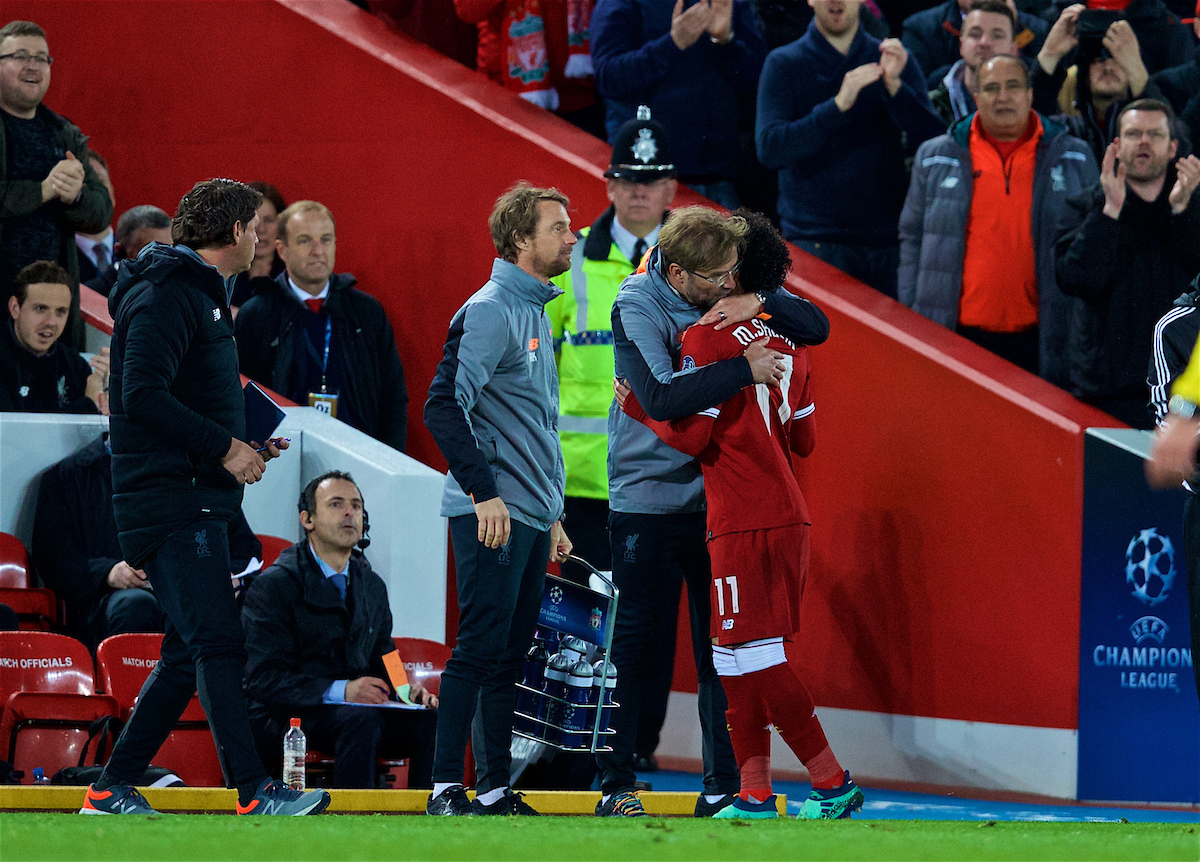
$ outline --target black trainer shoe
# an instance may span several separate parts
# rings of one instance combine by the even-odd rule
[[[451,816],[474,816],[476,812],[463,787],[459,785],[448,788],[436,797],[431,794],[427,801],[426,815]]]
[[[505,795],[490,805],[483,805],[477,797],[471,804],[475,814],[491,816],[497,815],[504,816],[539,816],[541,815],[522,799],[524,794],[507,790]]]
[[[627,790],[612,794],[607,802],[598,803],[595,810],[595,816],[606,817],[644,817],[648,816],[644,809],[636,791]]]
[[[236,806],[237,815],[303,816],[319,814],[330,804],[331,798],[327,790],[319,789],[298,792],[282,782],[268,778],[260,785],[258,791],[245,807],[239,802]]]
[[[94,785],[90,785],[79,813],[89,815],[111,815],[130,814],[153,815],[158,814],[132,784],[118,783],[110,786],[107,790],[97,791]]]
[[[711,818],[720,811],[732,804],[737,797],[737,794],[726,794],[722,798],[715,802],[707,802],[703,793],[698,797],[694,812],[694,817],[699,818]]]

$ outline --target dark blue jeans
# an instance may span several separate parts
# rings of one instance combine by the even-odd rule
[[[230,577],[227,524],[224,520],[197,520],[171,535],[144,568],[165,616],[165,631],[160,660],[142,688],[136,708],[120,736],[104,773],[108,780],[132,783],[140,777],[179,719],[193,694],[198,693],[210,725],[228,786],[251,791],[268,776],[256,751],[242,688],[242,679],[246,656],[244,635]]]
[[[607,794],[633,788],[636,776],[633,766],[639,716],[646,707],[646,693],[666,662],[674,659],[658,651],[664,615],[676,615],[682,582],[687,582],[693,651],[698,675],[698,706],[702,732],[703,782],[705,794],[737,793],[741,784],[725,718],[726,697],[712,664],[709,628],[711,569],[705,541],[705,512],[663,515],[612,513],[611,523],[614,583],[620,590],[611,659],[617,670],[616,700],[621,706],[612,712],[615,736],[609,738],[613,752],[597,754],[597,764],[602,774],[602,791]]]
[[[511,739],[516,693],[525,653],[529,650],[538,618],[550,548],[550,531],[541,531],[514,520],[508,545],[491,550],[477,540],[477,517],[473,514],[448,519],[454,556],[459,609],[457,641],[441,677],[433,773],[433,783],[462,782],[466,747],[477,706],[481,720],[473,751],[477,770],[477,791],[483,792],[510,784]]]

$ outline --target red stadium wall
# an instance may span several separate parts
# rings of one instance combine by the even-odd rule
[[[575,224],[586,225],[606,204],[601,174],[608,148],[339,0],[215,2],[4,0],[1,17],[34,19],[47,29],[56,63],[47,103],[78,122],[110,163],[121,210],[152,202],[170,211],[194,181],[216,175],[272,181],[289,200],[313,197],[329,204],[338,221],[338,270],[352,273],[385,304],[397,336],[410,390],[410,454],[443,470],[445,466],[419,419],[451,314],[486,279],[493,253],[484,222],[496,195],[517,179],[556,185],[572,197]],[[850,709],[1056,728],[1076,727],[1083,428],[1114,421],[983,352],[799,252],[791,287],[817,301],[831,316],[833,336],[814,355],[819,443],[801,471],[814,521],[813,557],[799,653],[819,704]],[[681,644],[677,690],[695,689],[689,649]]]

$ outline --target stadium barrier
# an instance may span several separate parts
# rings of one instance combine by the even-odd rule
[[[801,469],[813,523],[813,558],[798,655],[839,753],[863,777],[1077,796],[1085,429],[1120,424],[798,251],[788,287],[818,302],[831,317],[832,338],[813,352],[819,445]],[[602,176],[609,148],[341,0],[249,0],[239,3],[48,0],[8,0],[4,15],[42,22],[58,58],[48,103],[80,124],[109,160],[121,207],[152,202],[170,211],[194,181],[216,175],[272,180],[291,199],[315,197],[333,208],[341,239],[337,269],[354,273],[383,303],[395,328],[411,395],[410,454],[440,470],[446,466],[419,419],[451,314],[486,278],[494,255],[484,224],[495,196],[518,178],[559,187],[571,197],[575,226],[587,224],[607,205]],[[671,716],[661,753],[695,759],[694,674],[682,633]],[[675,206],[699,200],[682,190]],[[455,625],[455,607],[447,604],[447,628]]]

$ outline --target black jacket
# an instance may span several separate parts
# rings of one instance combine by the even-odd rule
[[[1185,369],[1190,359],[1200,333],[1200,276],[1189,285],[1189,290],[1176,299],[1172,307],[1157,323],[1155,328],[1147,381],[1150,387],[1149,411],[1155,422],[1161,422],[1167,416],[1171,384]]]
[[[911,15],[903,23],[902,42],[913,57],[917,59],[928,80],[928,90],[936,89],[951,65],[961,58],[960,37],[963,14],[956,0],[947,0],[942,4]],[[1015,37],[1023,57],[1029,60],[1035,57],[1042,46],[1051,26],[1036,15],[1019,12]]]
[[[91,366],[67,342],[66,332],[44,357],[36,357],[17,342],[12,319],[8,317],[0,327],[0,412],[70,413],[95,414],[99,412],[95,403],[85,395],[87,381],[92,372]]]
[[[1163,97],[1171,104],[1180,120],[1184,122],[1187,127],[1194,145],[1200,132],[1200,46],[1196,46],[1191,60],[1153,75],[1152,82],[1157,86]]]
[[[115,322],[111,346],[110,415],[115,515],[126,562],[141,568],[165,538],[186,524],[205,517],[233,521],[239,513],[244,489],[220,464],[234,438],[245,439],[245,410],[225,283],[218,272],[187,249],[156,244],[122,268],[108,305]]]
[[[402,452],[406,447],[408,394],[393,331],[379,300],[355,288],[356,279],[351,275],[335,274],[321,312],[332,320],[331,352],[337,351],[331,359],[344,373],[346,381],[339,395],[338,418]],[[295,296],[284,273],[276,278],[272,288],[262,288],[240,308],[236,323],[237,346],[243,373],[261,384],[301,404],[307,404],[307,393],[298,391],[301,364],[304,360],[304,316],[309,312]]]
[[[1195,198],[1179,217],[1171,214],[1168,196],[1175,181],[1175,170],[1170,167],[1159,199],[1148,203],[1129,190],[1120,216],[1116,221],[1103,215],[1104,193],[1099,186],[1067,201],[1056,247],[1056,273],[1060,290],[1081,300],[1073,305],[1067,348],[1068,370],[1072,392],[1084,400],[1095,403],[1134,427],[1151,427],[1145,405],[1147,398],[1144,370],[1149,362],[1154,326],[1200,270],[1200,199]]]
[[[53,207],[60,234],[62,256],[58,262],[67,270],[74,284],[79,283],[79,258],[74,236],[77,231],[91,233],[103,230],[113,220],[113,204],[106,189],[90,164],[87,136],[69,120],[40,103],[36,114],[57,131],[64,152],[71,151],[84,165],[85,181],[78,200],[69,206],[57,201],[42,203],[40,182],[33,180],[9,181],[7,177],[8,162],[6,129],[0,121],[0,232],[9,221],[25,217],[41,207]],[[79,296],[77,288],[73,287],[71,311],[65,340],[77,349],[84,349],[85,328],[79,309]],[[9,284],[0,285],[0,293],[7,297]]]
[[[1129,24],[1136,37],[1143,62],[1148,72],[1153,75],[1157,72],[1185,62],[1191,57],[1194,40],[1189,28],[1180,21],[1161,0],[1131,0],[1121,15]],[[1041,13],[1043,18],[1051,24],[1057,21],[1063,11],[1079,0],[1056,0]],[[1075,63],[1075,56],[1069,55],[1060,62],[1060,67],[1065,68]]]
[[[391,639],[392,621],[385,583],[372,569],[364,556],[356,552],[351,556],[346,602],[342,601],[336,588],[322,574],[305,540],[283,551],[274,564],[255,580],[245,596],[242,613],[248,657],[244,684],[249,697],[272,712],[320,705],[323,694],[335,680],[356,678],[367,675],[388,679],[380,657],[395,648]]]
[[[68,631],[93,647],[106,633],[98,614],[107,596],[115,592],[107,583],[108,572],[123,559],[112,503],[112,461],[103,436],[48,469],[41,477],[33,526],[33,557],[41,580],[66,603]],[[232,571],[241,572],[252,557],[261,557],[261,545],[242,515],[230,525],[229,541]]]

